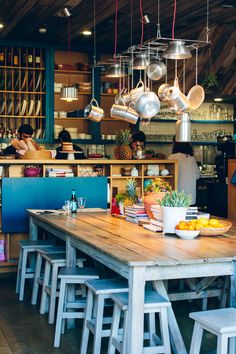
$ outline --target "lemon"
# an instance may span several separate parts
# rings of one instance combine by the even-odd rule
[[[210,221],[206,218],[202,218],[204,217],[198,219],[198,224],[199,224],[203,227],[207,227],[208,225],[208,221]]]
[[[209,225],[210,226],[216,228],[220,227],[219,224],[220,226],[220,221],[217,219],[210,219],[208,223]]]

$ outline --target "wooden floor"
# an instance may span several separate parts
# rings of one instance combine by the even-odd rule
[[[15,275],[10,275],[6,276],[0,275],[0,354],[50,354],[59,353],[68,354],[79,354],[79,347],[81,332],[81,328],[82,322],[77,321],[77,329],[67,331],[62,337],[60,349],[53,348],[54,330],[54,326],[47,323],[47,317],[39,314],[37,307],[30,304],[30,290],[28,286],[24,302],[20,303],[15,294]],[[191,302],[178,302],[173,305],[177,318],[187,346],[189,348],[190,341],[192,333],[193,322],[188,317],[188,313],[192,311],[196,311],[200,310],[200,300]],[[204,338],[202,349],[202,353],[215,353],[216,344],[215,339],[211,334],[207,334]],[[107,339],[102,344],[102,354],[106,354],[107,344]],[[92,346],[90,342],[88,354],[92,354]]]

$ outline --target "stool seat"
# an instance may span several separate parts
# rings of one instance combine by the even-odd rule
[[[211,310],[198,312],[194,312],[189,314],[190,318],[195,320],[193,333],[190,350],[189,354],[198,354],[200,353],[203,330],[206,330],[211,333],[217,336],[217,354],[228,354],[228,345],[230,340],[230,344],[229,353],[231,354],[235,353],[236,322],[236,308],[225,308],[223,309]]]
[[[86,285],[88,289],[90,289],[93,293],[97,295],[102,294],[106,294],[110,296],[111,293],[124,292],[128,292],[129,288],[128,285],[128,281],[123,279],[100,279],[98,280],[92,280],[86,281],[85,285]]]
[[[66,252],[66,248],[63,246],[55,246],[51,245],[51,246],[40,247],[40,246],[37,248],[37,252],[50,254],[53,253],[64,253]]]
[[[84,267],[85,268],[73,267],[63,267],[60,271],[58,277],[60,280],[60,287],[58,307],[56,324],[54,342],[54,347],[60,347],[60,341],[61,333],[64,333],[66,319],[81,319],[85,317],[85,313],[86,305],[85,298],[81,297],[77,300],[73,301],[68,299],[68,285],[83,285],[87,279],[98,279],[99,275],[97,269]]]
[[[34,278],[35,270],[35,257],[36,251],[39,246],[43,249],[45,247],[47,247],[52,244],[51,241],[45,240],[23,240],[19,242],[20,248],[18,267],[17,274],[16,289],[16,293],[19,294],[19,301],[23,301],[24,295],[25,283],[26,279],[30,279]],[[27,263],[30,263],[30,267],[27,267]],[[29,255],[33,256],[31,257],[29,261]]]

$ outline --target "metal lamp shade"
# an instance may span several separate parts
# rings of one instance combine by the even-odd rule
[[[73,86],[64,86],[61,88],[61,92],[60,99],[70,102],[78,99],[78,91],[76,87],[72,85]]]
[[[164,58],[176,60],[180,59],[181,60],[191,58],[192,55],[191,54],[190,50],[185,44],[183,41],[171,41],[167,49],[164,51],[163,56]]]
[[[124,71],[120,65],[121,64],[113,64],[115,65],[111,65],[108,69],[105,75],[105,77],[114,78],[116,78],[125,77],[126,75],[125,71]]]
[[[149,60],[147,58],[145,53],[140,53],[142,54],[139,54],[134,58],[132,67],[133,67],[134,70],[145,70],[146,68],[149,64]]]
[[[177,120],[176,125],[176,142],[190,142],[191,140],[191,124],[190,119],[188,113],[183,113],[180,115],[180,119]]]

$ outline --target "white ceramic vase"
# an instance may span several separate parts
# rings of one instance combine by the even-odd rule
[[[163,232],[164,234],[169,233],[175,233],[175,227],[181,220],[185,220],[187,208],[183,207],[170,207],[162,206],[163,220]]]

